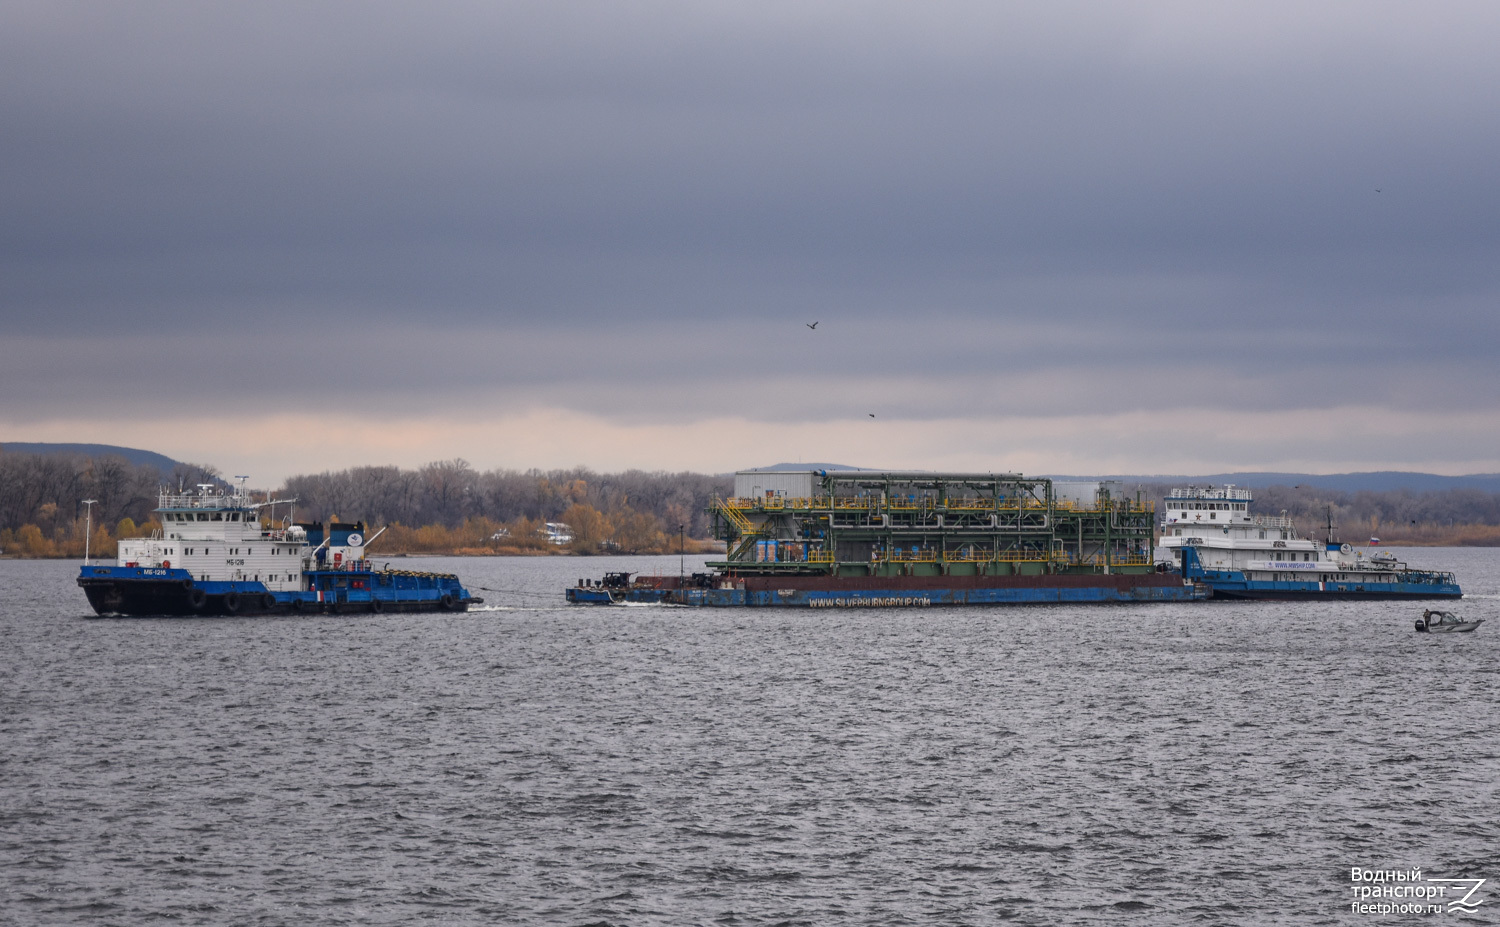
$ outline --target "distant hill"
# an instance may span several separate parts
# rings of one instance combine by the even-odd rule
[[[1057,480],[1087,480],[1106,479],[1132,483],[1148,483],[1182,485],[1229,484],[1252,489],[1274,486],[1300,486],[1344,492],[1374,491],[1383,492],[1406,490],[1418,493],[1465,489],[1475,489],[1492,493],[1500,493],[1500,474],[1478,474],[1459,476],[1445,476],[1425,473],[1397,471],[1378,471],[1337,474],[1315,474],[1268,472],[1243,472],[1193,476],[1169,475],[1121,475],[1100,477],[1052,476]]]
[[[0,446],[0,453],[8,452],[47,455],[77,455],[95,458],[106,456],[117,456],[136,466],[152,466],[164,475],[170,474],[179,462],[162,454],[146,450],[99,444],[3,442]]]
[[[847,470],[857,470],[870,468],[852,467],[839,464],[825,463],[788,463],[784,462],[764,467],[744,468],[748,470],[771,471],[779,472],[788,471]]]

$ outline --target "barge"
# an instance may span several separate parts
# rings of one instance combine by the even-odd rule
[[[597,581],[581,580],[565,594],[575,604],[652,603],[703,606],[892,607],[995,604],[1173,602],[1207,599],[1209,589],[1154,561],[1154,504],[1126,494],[1118,482],[1062,483],[1014,474],[820,469],[804,471],[754,470],[736,473],[734,497],[715,500],[709,510],[712,534],[726,543],[726,559],[708,564],[711,572],[682,575],[636,576],[614,572]]]

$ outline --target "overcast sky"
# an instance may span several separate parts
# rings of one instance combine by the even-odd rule
[[[557,3],[5,3],[0,14],[0,440],[102,442],[147,448],[272,483],[291,472],[464,457],[477,467],[724,470],[789,461],[1060,473],[1417,470],[1451,474],[1500,471],[1500,4],[1472,3]]]

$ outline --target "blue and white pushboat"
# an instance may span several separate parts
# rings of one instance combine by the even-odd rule
[[[1167,497],[1159,545],[1171,553],[1186,579],[1207,585],[1215,598],[1268,599],[1320,599],[1324,598],[1401,599],[1461,598],[1462,590],[1451,572],[1414,569],[1388,553],[1367,554],[1335,539],[1331,521],[1324,542],[1300,537],[1291,519],[1284,516],[1258,516],[1250,514],[1251,491],[1228,486],[1176,489]]]
[[[280,524],[262,517],[264,511],[296,500],[252,503],[243,486],[229,489],[202,483],[195,492],[161,493],[156,513],[163,527],[151,537],[119,540],[115,565],[85,562],[77,581],[98,615],[249,615],[299,612],[462,611],[484,600],[471,595],[454,574],[378,569],[365,557],[366,538],[363,524],[328,523]]]

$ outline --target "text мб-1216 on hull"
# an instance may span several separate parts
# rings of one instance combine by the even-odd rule
[[[78,581],[98,615],[236,615],[328,611],[461,611],[484,600],[471,596],[454,574],[376,569],[366,558],[363,524],[278,524],[262,520],[262,511],[289,501],[251,503],[243,487],[227,490],[218,485],[201,484],[196,492],[162,493],[157,513],[163,528],[152,537],[120,540],[116,565],[84,563]]]
[[[812,470],[808,471],[742,471],[736,475],[734,498],[716,501],[710,509],[715,536],[727,542],[727,558],[708,564],[713,573],[632,577],[617,573],[567,589],[567,600],[581,604],[648,602],[694,605],[839,607],[1188,601],[1207,597],[1208,589],[1154,563],[1154,511],[1151,503],[1125,496],[1118,483],[1061,483],[1014,474]]]
[[[1336,539],[1330,517],[1324,541],[1299,537],[1291,520],[1285,516],[1258,516],[1250,514],[1251,491],[1230,486],[1174,489],[1167,499],[1162,528],[1162,546],[1173,554],[1186,577],[1209,586],[1216,598],[1294,599],[1348,598],[1460,598],[1462,593],[1453,573],[1412,569],[1386,552],[1370,555]]]

